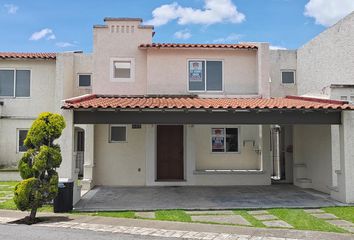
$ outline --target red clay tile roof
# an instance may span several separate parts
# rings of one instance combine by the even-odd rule
[[[354,110],[354,106],[342,101],[319,99],[297,97],[275,98],[201,98],[190,96],[162,96],[158,97],[146,96],[118,96],[98,95],[92,94],[66,100],[63,109],[92,109],[101,108],[105,109],[109,108],[120,109],[323,109],[350,110]]]
[[[255,45],[249,44],[191,44],[173,43],[154,43],[150,44],[142,44],[138,47],[143,48],[167,48],[171,49],[186,48],[207,48],[216,49],[214,48],[223,49],[257,49],[259,48]]]
[[[8,52],[0,52],[0,59],[56,59],[56,53],[26,53]]]

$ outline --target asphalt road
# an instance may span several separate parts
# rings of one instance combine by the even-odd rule
[[[114,239],[125,240],[137,240],[141,239],[154,240],[161,239],[161,238],[135,235],[131,235],[114,233],[102,232],[98,232],[83,230],[79,230],[62,228],[42,227],[22,225],[0,225],[0,239],[3,240],[61,240],[110,240]],[[176,240],[176,238],[162,238],[168,240],[168,239],[172,239]]]

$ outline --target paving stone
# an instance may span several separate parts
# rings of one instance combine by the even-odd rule
[[[286,228],[294,228],[291,225],[284,221],[280,220],[273,220],[271,221],[264,221],[263,224],[268,227]]]
[[[212,210],[208,211],[184,211],[189,215],[233,215],[234,213],[233,211],[229,210],[224,210],[220,211],[216,210]]]
[[[333,214],[327,213],[322,213],[318,214],[310,214],[313,216],[320,219],[337,219],[338,217]]]
[[[262,221],[269,220],[274,220],[278,219],[276,216],[268,214],[269,215],[254,215],[253,217],[257,219],[258,220]]]
[[[321,213],[325,213],[325,211],[321,209],[305,209],[304,212],[311,214]]]
[[[238,215],[200,215],[198,216],[191,216],[192,220],[192,221],[207,222],[222,223],[231,224],[244,225],[251,226],[251,224],[245,219],[242,216]]]
[[[350,227],[341,227],[351,233],[354,233],[354,226]]]
[[[269,214],[269,212],[265,210],[256,210],[252,211],[248,211],[248,214],[253,215],[262,215]]]
[[[325,221],[331,224],[334,225],[335,225],[339,227],[354,227],[354,223],[344,220],[339,220],[339,219],[337,220],[329,220]]]
[[[136,212],[135,215],[136,216],[141,218],[154,219],[155,217],[155,213],[153,212]]]

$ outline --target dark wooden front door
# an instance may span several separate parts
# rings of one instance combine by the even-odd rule
[[[158,125],[157,128],[157,180],[163,181],[174,180],[183,180],[184,178],[183,141],[183,125]]]

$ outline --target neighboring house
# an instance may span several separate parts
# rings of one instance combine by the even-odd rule
[[[336,24],[320,35],[321,43],[317,45],[315,39],[297,51],[279,50],[269,50],[268,43],[214,44],[177,44],[153,43],[153,26],[142,25],[142,19],[124,18],[105,18],[105,25],[94,25],[94,42],[92,54],[74,53],[59,53],[54,56],[55,60],[25,59],[17,57],[15,61],[3,54],[0,64],[7,68],[14,68],[16,63],[22,68],[33,68],[32,72],[42,64],[51,64],[48,71],[52,73],[47,80],[49,84],[35,95],[34,84],[42,85],[39,77],[32,76],[30,89],[34,107],[27,106],[28,111],[33,108],[34,112],[26,115],[32,119],[41,111],[54,111],[62,113],[66,118],[67,126],[60,141],[64,160],[59,171],[61,177],[76,179],[78,174],[82,176],[83,187],[89,189],[96,185],[125,186],[240,185],[269,185],[275,182],[291,183],[300,187],[311,188],[330,194],[333,198],[345,202],[354,202],[354,127],[353,106],[344,101],[330,99],[330,92],[324,97],[324,88],[332,84],[332,98],[338,99],[336,91],[349,85],[346,95],[350,100],[354,74],[352,67],[343,74],[341,67],[344,59],[331,57],[350,43],[337,43],[330,48],[325,43],[327,34],[331,41],[333,31],[340,32]],[[1,164],[16,164],[19,155],[12,150],[19,141],[11,140],[17,129],[29,128],[31,120],[17,126],[13,108],[10,104],[23,100],[4,96],[0,117],[1,129],[6,128],[8,137],[1,135],[1,150],[7,143],[6,151],[0,152]],[[353,14],[337,24],[344,26],[343,35],[354,35]],[[328,71],[327,64],[333,67],[336,78],[325,83],[320,81],[322,72]],[[2,77],[0,68],[0,92],[7,87],[8,77]],[[354,50],[348,46],[346,56],[349,62],[354,60]],[[327,61],[323,65],[308,67],[309,63]],[[45,106],[40,109],[34,101],[38,98]],[[15,111],[26,111],[21,104]],[[312,97],[321,94],[321,99]]]

